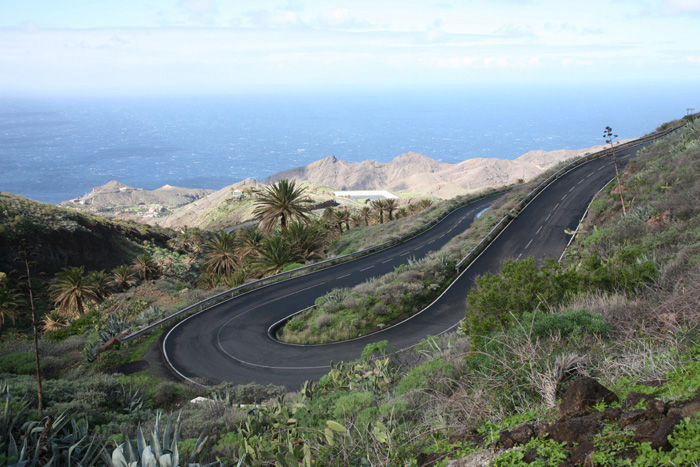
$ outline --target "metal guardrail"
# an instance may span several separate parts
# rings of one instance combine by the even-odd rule
[[[225,291],[188,306],[179,311],[122,338],[120,342],[128,342],[146,334],[155,329],[174,320],[187,316],[192,313],[196,313],[246,292],[277,282],[357,259],[396,245],[416,236],[430,229],[456,210],[466,205],[489,196],[510,191],[511,187],[500,190],[494,190],[475,197],[470,198],[454,204],[439,216],[420,227],[408,233],[378,245],[352,253],[323,261],[257,280]]]
[[[505,216],[501,220],[482,240],[479,244],[472,249],[455,267],[457,274],[462,268],[472,263],[483,251],[520,213],[527,205],[549,185],[562,176],[575,168],[592,160],[607,156],[614,151],[622,150],[662,138],[684,125],[682,125],[658,132],[624,143],[617,145],[613,148],[608,148],[588,155],[574,161],[560,169],[537,186],[526,196]]]

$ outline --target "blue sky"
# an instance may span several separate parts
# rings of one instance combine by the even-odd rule
[[[253,88],[309,86],[428,86],[512,83],[700,82],[700,0],[483,0],[359,0],[349,1],[285,0],[149,0],[91,1],[1,0],[0,9],[0,93],[33,94],[232,92]]]

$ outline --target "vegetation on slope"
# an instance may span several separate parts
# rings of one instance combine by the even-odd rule
[[[697,390],[700,385],[698,332],[700,293],[700,208],[687,200],[697,199],[697,175],[700,170],[700,124],[692,124],[639,154],[620,180],[630,210],[623,217],[615,184],[602,192],[562,266],[538,266],[524,260],[485,279],[470,300],[487,306],[502,302],[501,318],[471,337],[464,334],[428,338],[409,353],[393,353],[384,342],[368,346],[360,360],[336,364],[317,384],[307,384],[296,393],[282,397],[282,388],[226,385],[204,389],[168,381],[143,359],[157,343],[158,334],[126,347],[111,347],[96,355],[84,354],[85,342],[114,327],[96,310],[73,322],[65,331],[40,340],[45,379],[45,413],[38,414],[30,343],[20,336],[4,336],[0,353],[0,374],[7,386],[6,414],[0,427],[0,462],[16,462],[26,441],[26,452],[46,462],[53,452],[71,455],[96,458],[102,449],[109,454],[127,438],[136,439],[139,428],[159,433],[157,411],[182,412],[178,449],[184,459],[195,450],[200,434],[208,436],[198,460],[242,465],[372,465],[445,466],[449,460],[472,455],[499,465],[574,465],[586,462],[602,465],[697,465],[700,424]],[[587,407],[575,418],[561,413],[563,395],[590,375],[615,394]],[[558,283],[563,293],[542,294],[532,290],[515,304],[503,300],[492,283],[518,284],[524,274],[542,275],[544,284]],[[141,299],[133,287],[127,297],[112,299],[116,306],[130,307]],[[657,444],[654,436],[664,424],[668,435]],[[200,405],[187,402],[197,395],[209,399]],[[61,413],[77,422],[60,424]],[[44,427],[45,437],[26,429]],[[586,281],[569,281],[568,277],[585,277]],[[45,423],[51,415],[55,429]]]
[[[0,270],[9,271],[17,268],[14,259],[22,248],[31,248],[36,257],[41,259],[42,270],[49,274],[55,273],[62,267],[83,265],[89,270],[110,268],[122,263],[130,261],[143,251],[143,242],[164,246],[174,232],[167,230],[125,221],[111,221],[101,217],[80,213],[73,210],[31,200],[20,196],[7,193],[0,193]],[[20,247],[21,242],[25,243],[25,247]]]

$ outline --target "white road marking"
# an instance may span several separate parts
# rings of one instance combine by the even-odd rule
[[[561,199],[562,202],[567,196],[567,194],[565,194]]]
[[[582,183],[584,181],[582,178],[577,184],[577,185]]]
[[[388,260],[381,262],[384,264],[392,261],[394,259],[393,257],[389,259],[386,259]]]
[[[530,240],[525,247],[525,249],[528,249],[531,244],[533,240],[534,239],[530,239]]]
[[[557,203],[553,209],[552,212],[554,211],[559,207],[560,203]]]
[[[434,238],[433,240],[430,241],[426,244],[431,244],[435,242]]]
[[[404,256],[409,254],[411,252],[406,252],[399,254],[399,256]]]
[[[592,176],[592,174],[593,176],[595,172],[590,172],[592,173],[588,174],[587,178]]]
[[[539,235],[540,231],[542,230],[543,226],[540,226],[536,233],[536,235]]]
[[[363,269],[360,269],[360,272],[365,271],[371,269],[375,267],[374,265],[367,267]]]
[[[340,276],[335,278],[336,280],[344,278],[349,276],[352,274],[345,274],[347,275]]]
[[[569,190],[569,194],[570,193],[575,189],[575,186],[573,187]]]
[[[551,215],[551,212],[545,219],[545,223],[548,221]]]

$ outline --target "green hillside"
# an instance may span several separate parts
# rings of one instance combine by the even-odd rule
[[[131,222],[118,222],[45,203],[37,202],[18,195],[0,192],[0,270],[5,271],[16,269],[17,265],[13,261],[17,256],[21,241],[26,243],[25,248],[30,248],[45,274],[52,274],[63,267],[84,265],[88,270],[107,269],[129,261],[142,252],[144,242],[164,246],[174,232],[166,230],[138,224]]]

